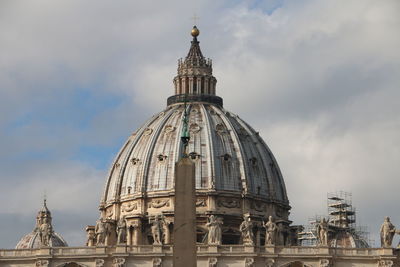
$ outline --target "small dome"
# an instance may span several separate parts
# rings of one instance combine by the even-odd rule
[[[55,232],[53,230],[51,213],[47,207],[46,200],[44,200],[43,206],[37,215],[36,220],[36,225],[33,231],[25,236],[20,240],[16,246],[16,249],[30,249],[39,248],[44,246],[53,247],[64,247],[68,246],[66,241],[62,237],[62,236]]]
[[[356,234],[356,233],[348,231],[340,231],[330,242],[330,246],[332,247],[347,248],[369,248],[368,242],[361,237]]]
[[[40,232],[35,230],[30,233],[26,235],[20,240],[16,246],[16,249],[33,249],[42,247],[41,239],[40,236]],[[62,236],[57,233],[53,232],[49,240],[49,247],[64,247],[68,246],[66,241],[62,238]]]

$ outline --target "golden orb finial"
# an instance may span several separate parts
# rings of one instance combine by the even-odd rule
[[[193,26],[192,31],[191,29],[191,34],[194,38],[195,37],[199,36],[200,32],[196,26]]]

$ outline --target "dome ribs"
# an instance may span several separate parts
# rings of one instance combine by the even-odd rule
[[[250,125],[241,119],[237,118],[239,123],[250,132],[252,133],[252,136],[257,143],[257,147],[260,156],[264,161],[263,167],[268,166],[267,170],[267,174],[270,179],[269,178],[269,182],[273,191],[270,192],[271,196],[275,196],[275,199],[286,202],[288,203],[288,199],[285,185],[282,174],[275,158],[268,146],[265,142],[259,135]],[[276,197],[276,193],[279,193],[279,197]],[[268,175],[268,170],[270,173]],[[278,184],[278,186],[275,185]]]
[[[145,130],[148,126],[149,125],[154,122],[157,118],[158,117],[154,116],[153,117],[146,121],[143,125],[136,133],[134,137],[131,136],[121,149],[117,155],[116,159],[113,162],[109,172],[101,203],[100,204],[101,208],[108,203],[112,202],[116,200],[116,194],[119,192],[114,192],[117,193],[113,195],[111,194],[115,191],[110,190],[111,185],[113,180],[114,168],[115,164],[117,163],[120,158],[120,156],[126,148],[127,149],[129,149],[129,155],[133,152],[132,151]],[[129,143],[130,144],[129,148],[128,147]]]
[[[271,197],[271,191],[270,193],[271,184],[268,180],[267,172],[262,161],[262,157],[255,143],[254,135],[248,128],[243,126],[240,121],[232,116],[227,117],[237,132],[238,137],[240,141],[244,158],[244,165],[246,176],[246,180],[248,184],[248,192],[252,194],[267,197]]]
[[[211,116],[209,112],[208,113],[208,109],[212,109],[210,105],[198,105],[201,106],[202,113],[204,114],[204,135],[206,131],[207,133],[205,140],[206,142],[205,144],[208,149],[207,149],[206,153],[208,160],[207,170],[208,176],[208,188],[212,190],[215,190],[215,165],[214,158],[215,158],[213,146],[213,141],[215,137],[212,132],[211,127],[208,126],[211,125]]]
[[[146,150],[147,152],[145,160],[144,168],[144,172],[142,184],[142,192],[146,194],[153,184],[154,180],[154,175],[153,177],[149,179],[149,174],[150,170],[149,166],[156,160],[155,148],[158,140],[159,139],[161,130],[163,129],[166,124],[167,121],[173,113],[174,109],[171,109],[165,114],[156,126],[154,132],[151,137],[147,147]]]
[[[235,141],[237,138],[228,120],[226,119],[222,109],[219,109],[212,105],[211,108],[215,114],[212,118],[213,118],[215,130],[218,134],[215,134],[216,138],[216,143],[218,139],[218,143],[215,148],[216,155],[220,157],[226,154],[229,154],[231,158],[228,161],[221,158],[215,162],[215,168],[220,170],[215,174],[220,176],[217,184],[217,189],[227,190],[242,191],[243,187],[243,181],[240,183],[238,183],[243,176],[243,169],[241,168],[243,165],[242,159],[239,152],[240,148],[239,144]]]
[[[176,129],[175,124],[176,126],[180,119],[179,113],[179,109],[175,107],[174,111],[168,117],[164,122],[160,129],[156,142],[154,146],[152,154],[153,154],[150,165],[148,169],[148,178],[150,183],[146,185],[146,191],[153,190],[155,191],[160,190],[168,190],[172,189],[174,171],[175,159],[176,150],[174,149],[178,140],[180,135],[180,131]],[[160,160],[160,154],[165,160]]]

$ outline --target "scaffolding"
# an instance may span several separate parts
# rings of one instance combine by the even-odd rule
[[[300,243],[301,246],[316,246],[318,243],[316,225],[321,221],[324,216],[320,215],[315,215],[315,216],[308,219],[308,225],[304,226],[304,230],[298,233],[298,239]]]
[[[328,193],[327,196],[328,204],[327,202],[328,209],[329,221],[332,226],[345,230],[349,229],[353,229],[356,221],[356,213],[355,209],[352,205],[352,194],[348,192],[339,191],[334,193]]]
[[[302,247],[303,246],[315,246],[319,244],[317,229],[318,224],[325,218],[328,223],[329,232],[334,241],[331,245],[338,246],[346,246],[348,245],[356,247],[370,247],[374,241],[369,238],[369,232],[367,231],[367,227],[356,226],[356,210],[352,204],[352,194],[348,192],[338,191],[339,192],[327,193],[327,202],[328,216],[317,215],[308,219],[308,225],[304,226],[304,230],[298,233],[298,239]],[[340,243],[346,241],[351,242],[351,244]],[[352,238],[345,238],[349,236]]]

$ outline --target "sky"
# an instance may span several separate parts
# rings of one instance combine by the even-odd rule
[[[33,229],[37,211],[41,208],[44,194],[52,212],[54,228],[74,247],[85,244],[85,226],[94,224],[98,216],[98,206],[108,170],[114,157],[129,135],[151,116],[165,108],[167,97],[173,94],[172,78],[176,75],[177,59],[185,56],[189,48],[193,14],[198,15],[199,40],[204,55],[213,59],[214,75],[217,79],[217,94],[224,98],[224,107],[243,118],[259,132],[274,153],[283,174],[292,208],[290,218],[294,224],[306,224],[310,216],[327,214],[327,193],[342,190],[351,192],[359,224],[367,226],[375,245],[379,245],[379,228],[385,216],[390,216],[395,226],[400,227],[399,199],[400,175],[400,34],[400,2],[396,0],[310,0],[234,1],[230,0],[168,1],[39,0],[35,1],[1,0],[0,8],[0,248],[13,248],[21,237]]]

